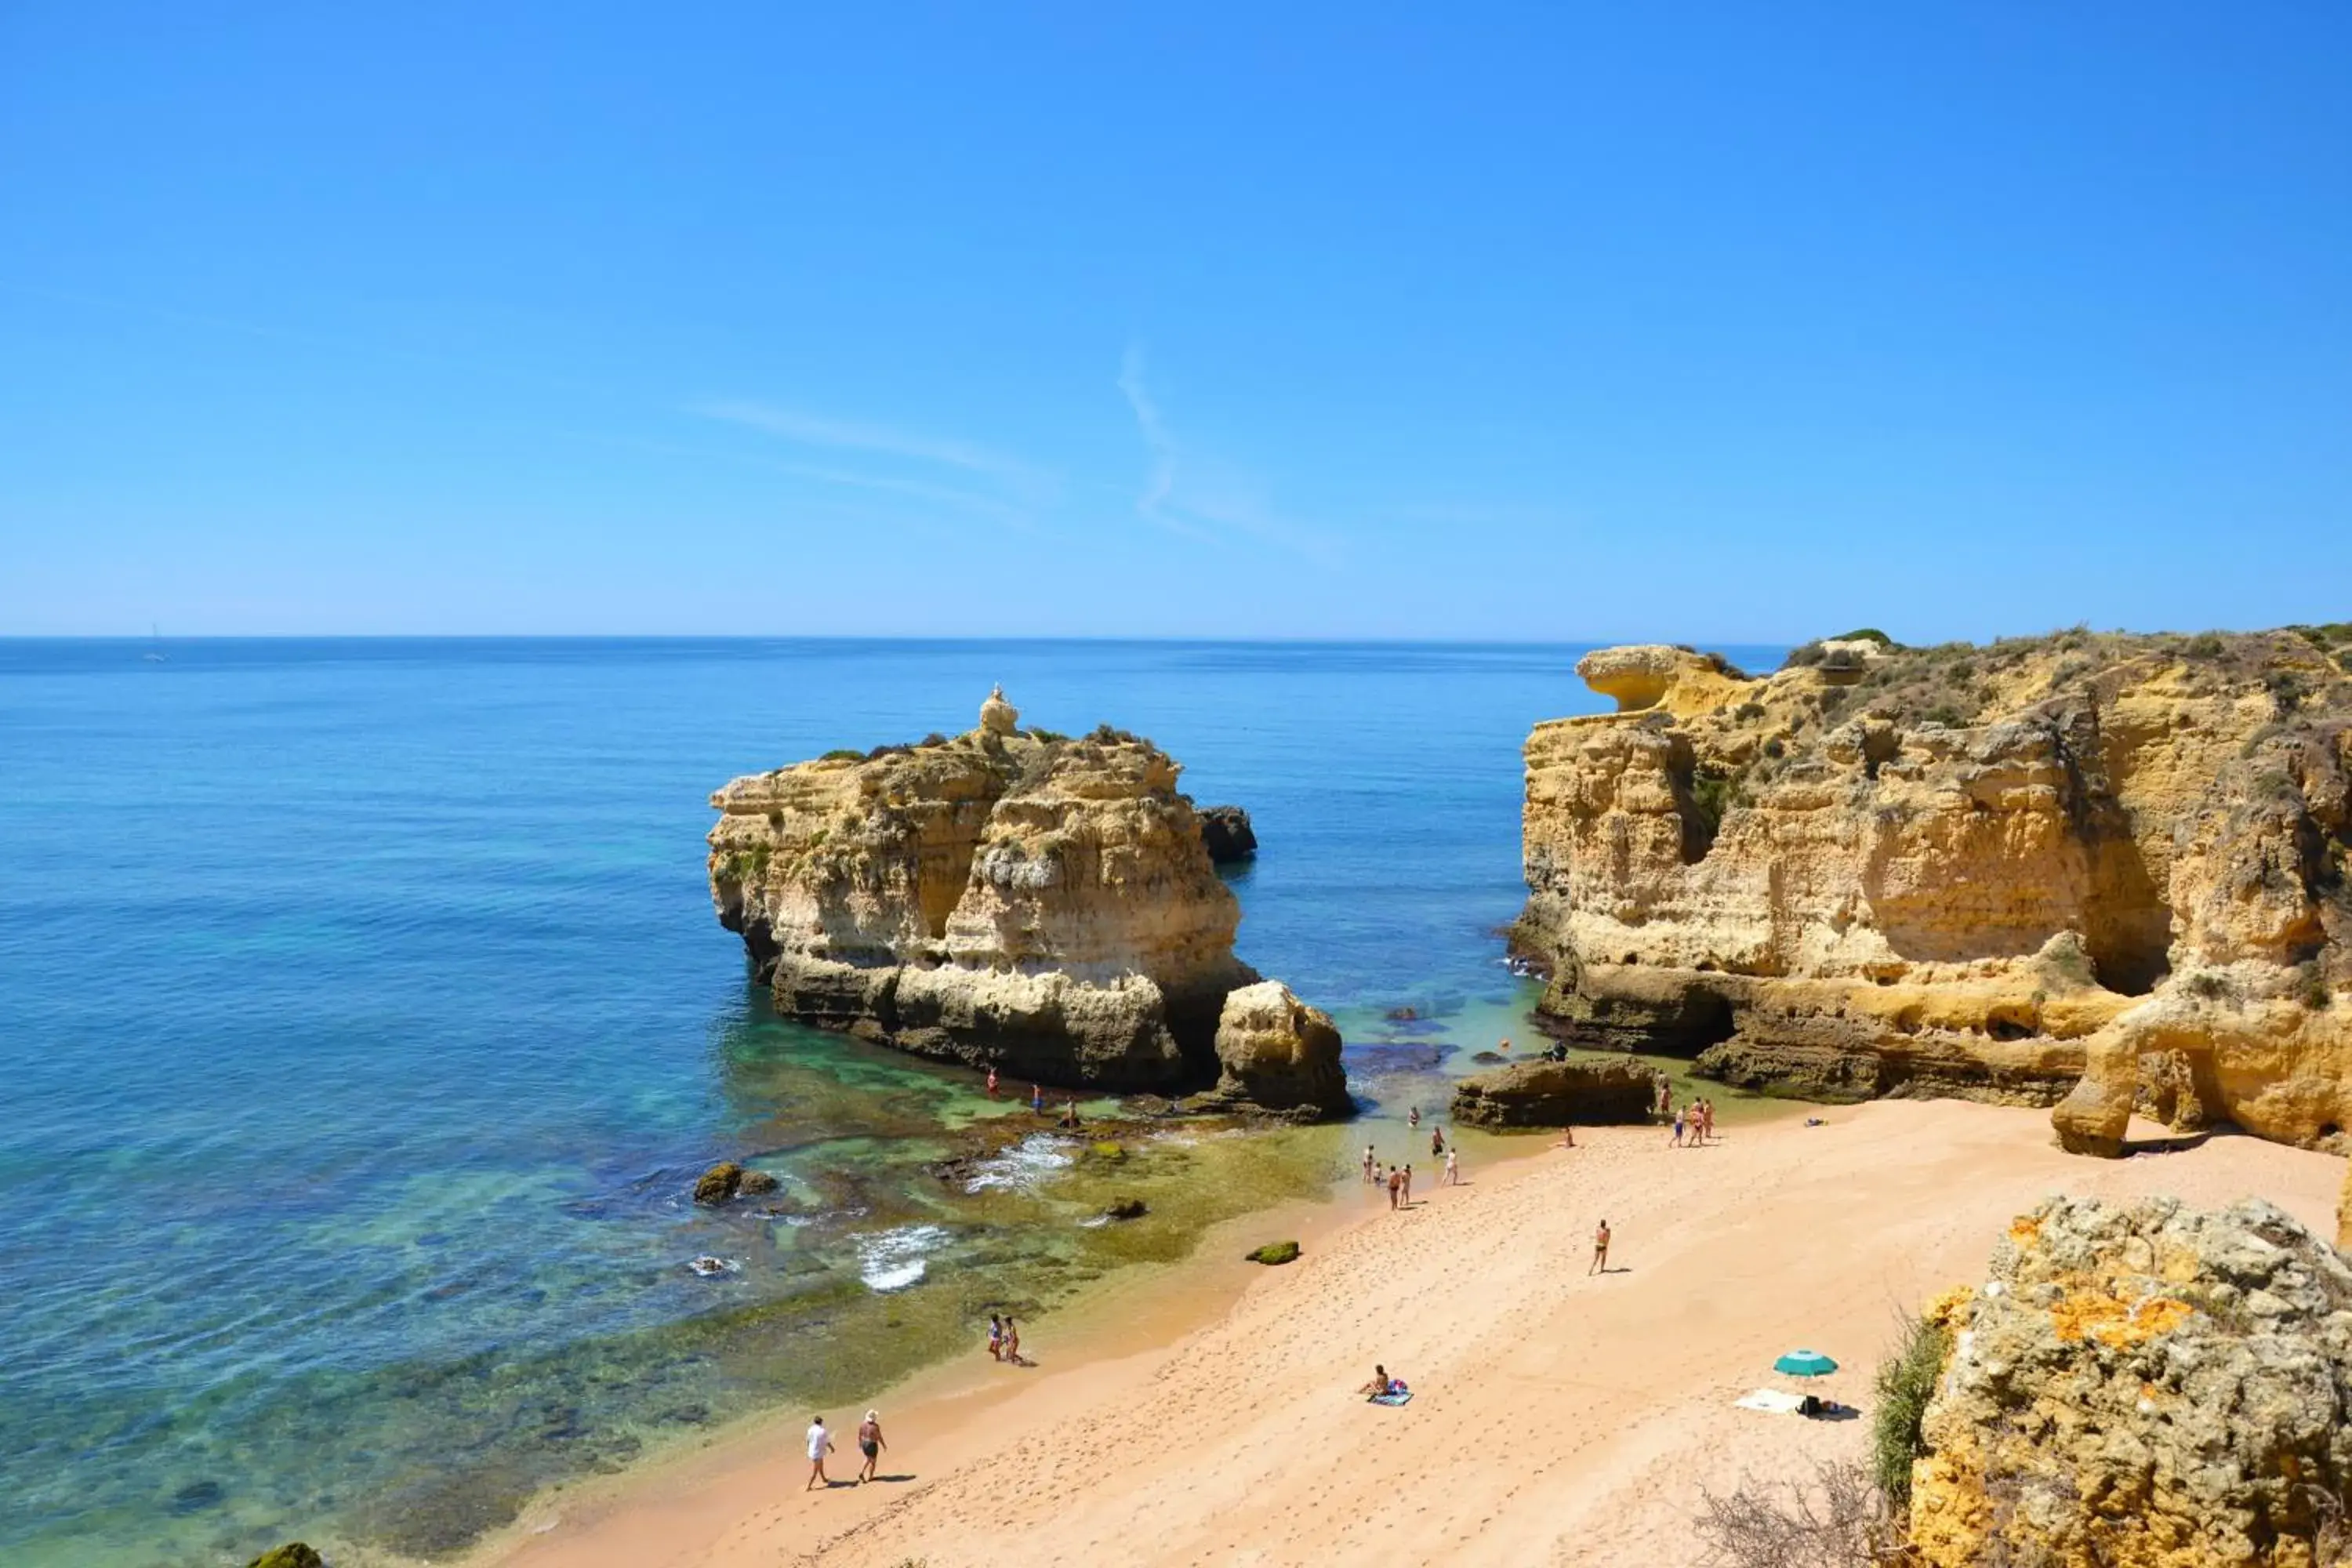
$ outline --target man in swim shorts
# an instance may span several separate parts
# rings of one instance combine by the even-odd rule
[[[873,1479],[879,1453],[887,1446],[878,1419],[878,1412],[869,1408],[858,1428],[856,1440],[865,1462],[857,1479],[860,1485]]]

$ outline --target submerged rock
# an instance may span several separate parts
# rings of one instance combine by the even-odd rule
[[[1233,991],[1225,999],[1214,1040],[1222,1075],[1209,1100],[1218,1104],[1293,1114],[1305,1119],[1337,1119],[1353,1110],[1341,1061],[1342,1039],[1328,1015],[1302,1002],[1279,982],[1267,981]]]
[[[1293,1239],[1266,1244],[1245,1255],[1245,1260],[1271,1266],[1284,1265],[1295,1261],[1301,1254],[1300,1245]]]
[[[692,1199],[698,1204],[710,1205],[724,1204],[736,1196],[742,1186],[745,1173],[741,1166],[734,1162],[722,1162],[711,1167],[696,1182]]]
[[[1751,680],[1714,657],[1664,646],[1596,650],[1577,668],[1620,711],[1540,723],[1526,742],[1523,854],[1529,896],[1511,948],[1548,978],[1538,1009],[1547,1030],[1572,1043],[1700,1057],[1701,1070],[1748,1087],[1830,1098],[1938,1094],[2051,1107],[2062,1143],[2079,1152],[2115,1155],[2136,1111],[2186,1130],[2230,1121],[2264,1138],[2336,1149],[2352,1122],[2352,633],[2339,626],[2187,637],[2069,632],[1980,647],[1900,647],[1874,635],[1807,646],[1774,674]]]
[[[1913,1547],[1930,1568],[1984,1563],[1997,1545],[2016,1562],[2160,1563],[2169,1568],[2315,1562],[2335,1500],[2352,1490],[2352,1266],[2284,1211],[2252,1199],[2214,1214],[2160,1198],[2121,1205],[2054,1197],[2013,1224],[1993,1252],[1990,1280],[1950,1311],[1955,1345],[1922,1424],[1925,1455],[1913,1466]]]
[[[1254,857],[1258,846],[1247,811],[1238,805],[1219,805],[1202,808],[1198,813],[1202,843],[1213,864],[1229,864]]]
[[[325,1568],[325,1561],[318,1552],[304,1542],[293,1542],[261,1553],[248,1564],[248,1568]]]
[[[745,1169],[742,1173],[739,1191],[745,1195],[762,1195],[776,1191],[780,1184],[778,1178],[767,1172],[755,1169]]]
[[[1131,1196],[1124,1196],[1116,1199],[1102,1210],[1100,1218],[1114,1221],[1126,1221],[1141,1217],[1148,1213],[1148,1205],[1142,1199]]]
[[[1225,994],[1257,979],[1233,953],[1239,907],[1213,869],[1192,802],[1177,789],[1180,765],[1147,741],[1105,727],[1076,740],[1017,728],[1017,715],[998,693],[991,698],[979,729],[952,739],[827,757],[732,781],[710,798],[722,816],[709,835],[709,883],[720,924],[739,933],[782,1014],[926,1055],[1049,1085],[1180,1094],[1207,1087],[1218,1073],[1213,1037]]]
[[[1458,1124],[1487,1128],[1554,1128],[1571,1125],[1647,1121],[1656,1099],[1658,1073],[1643,1064],[1625,1058],[1586,1058],[1561,1061],[1541,1060],[1517,1063],[1471,1076],[1457,1083],[1452,1107],[1452,1117]]]

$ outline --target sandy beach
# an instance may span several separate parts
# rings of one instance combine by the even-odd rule
[[[982,1352],[891,1394],[881,1483],[805,1492],[800,1412],[609,1485],[551,1496],[478,1560],[500,1568],[732,1568],[804,1562],[842,1568],[980,1565],[1689,1563],[1701,1555],[1689,1525],[1704,1490],[1803,1473],[1811,1460],[1859,1456],[1868,1423],[1817,1423],[1733,1408],[1782,1350],[1813,1346],[1844,1363],[1822,1391],[1861,1404],[1899,1310],[1977,1274],[2001,1226],[2049,1193],[2177,1196],[2207,1206],[2260,1194],[2329,1235],[2342,1161],[2236,1135],[2111,1163],[2070,1157],[2052,1146],[2047,1112],[1953,1102],[1885,1102],[1727,1129],[1715,1146],[1678,1152],[1652,1129],[1594,1130],[1570,1152],[1529,1140],[1528,1156],[1469,1170],[1467,1185],[1421,1190],[1410,1213],[1342,1204],[1307,1221],[1307,1255],[1284,1269],[1239,1265],[1232,1241],[1303,1231],[1259,1217],[1213,1237],[1196,1264],[1091,1312],[1084,1333],[1033,1329],[1039,1369],[997,1368]],[[1405,1408],[1375,1408],[1353,1394],[1380,1361],[1415,1390]],[[840,1436],[833,1476],[854,1476],[858,1408],[824,1412]],[[1592,1227],[1605,1216],[1616,1237],[1607,1274],[1588,1274]]]

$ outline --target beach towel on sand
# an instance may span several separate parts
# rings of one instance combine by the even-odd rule
[[[1802,1403],[1800,1396],[1769,1389],[1759,1388],[1736,1401],[1737,1407],[1773,1414],[1795,1414]]]
[[[1410,1401],[1412,1394],[1409,1390],[1401,1390],[1394,1392],[1369,1396],[1369,1402],[1388,1406],[1402,1406]]]

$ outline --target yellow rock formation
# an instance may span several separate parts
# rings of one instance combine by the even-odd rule
[[[709,876],[720,922],[741,934],[781,1012],[932,1055],[1060,1084],[1174,1092],[1205,1086],[1217,1076],[1214,1035],[1225,994],[1256,978],[1232,952],[1240,910],[1211,867],[1190,801],[1178,791],[1179,764],[1144,740],[1106,729],[1073,741],[1022,732],[1000,691],[982,708],[981,727],[951,740],[847,753],[735,780],[711,796],[721,817],[710,833]]]
[[[2134,1106],[2183,1129],[2226,1120],[2284,1142],[2352,1148],[2352,898],[2345,865],[2352,837],[2352,628],[2189,637],[2070,633],[1980,647],[1893,649],[1866,637],[1807,647],[1773,676],[1748,680],[1715,657],[1655,647],[1598,650],[1577,668],[1620,711],[1538,724],[1528,742],[1523,847],[1530,895],[1516,943],[1550,972],[1542,1008],[1555,1032],[1586,1043],[1703,1052],[1703,1068],[1735,1082],[1831,1097],[1939,1092],[2052,1104],[2071,1147],[2113,1153]]]

